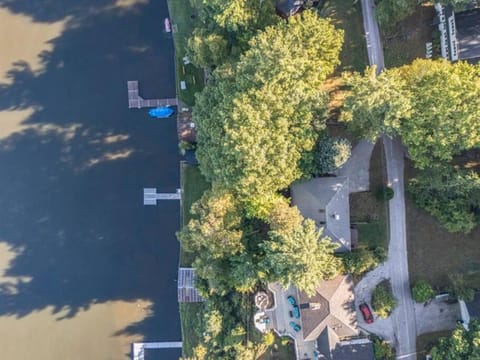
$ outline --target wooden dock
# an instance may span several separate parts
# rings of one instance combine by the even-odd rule
[[[173,106],[177,106],[178,102],[176,98],[154,99],[143,99],[139,94],[139,90],[138,81],[127,81],[128,95],[128,104],[129,108],[139,108],[154,107]]]

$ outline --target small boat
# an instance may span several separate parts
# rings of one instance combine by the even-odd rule
[[[171,108],[167,106],[163,106],[165,107],[159,107],[149,110],[149,114],[151,117],[160,118],[167,118],[171,116],[174,112],[175,111]]]
[[[164,22],[165,30],[168,33],[172,32],[171,31],[171,24],[169,18],[165,18]]]

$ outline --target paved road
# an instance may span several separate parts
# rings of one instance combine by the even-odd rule
[[[406,233],[405,209],[404,186],[403,174],[404,168],[404,153],[401,144],[397,139],[393,140],[385,136],[383,138],[386,156],[388,182],[394,191],[394,197],[389,203],[389,207],[390,243],[388,251],[388,258],[390,270],[390,278],[393,294],[397,300],[398,304],[392,315],[393,324],[397,342],[396,346],[397,352],[397,356],[403,359],[412,360],[416,359],[416,321],[413,301],[411,296],[408,267]]]
[[[362,9],[364,26],[367,45],[368,55],[370,65],[377,65],[377,73],[379,73],[385,68],[384,61],[383,50],[381,42],[378,24],[375,18],[374,11],[374,0],[361,0]]]
[[[392,315],[396,340],[397,359],[416,360],[416,324],[414,308],[409,283],[406,234],[404,186],[403,173],[404,167],[403,152],[400,142],[383,136],[386,158],[388,180],[395,193],[394,197],[389,203],[390,229],[390,243],[388,253],[388,259],[390,271],[390,279],[394,296],[399,304]],[[378,25],[375,18],[374,0],[362,0],[362,8],[369,60],[371,65],[377,65],[377,73],[381,72],[384,68],[383,50],[379,33]]]
[[[40,69],[33,69],[22,51],[7,72],[10,83],[0,82],[0,323],[2,359],[128,360],[132,341],[179,341],[181,337],[176,290],[179,245],[174,234],[179,228],[179,205],[177,201],[163,202],[156,207],[143,207],[143,187],[157,187],[160,192],[175,192],[179,184],[178,153],[175,119],[150,119],[145,110],[128,109],[126,80],[139,80],[144,98],[175,97],[173,46],[171,35],[164,32],[163,19],[168,16],[165,1],[42,0],[21,2],[0,0],[0,31],[9,35],[10,41],[1,49],[2,53],[13,53],[18,48],[34,48],[48,42],[49,47],[38,54]],[[181,353],[178,349],[148,351],[148,359],[176,360]],[[40,32],[59,20],[65,27],[40,42],[32,27]],[[6,125],[13,124],[17,115],[22,117],[22,124],[5,132]]]

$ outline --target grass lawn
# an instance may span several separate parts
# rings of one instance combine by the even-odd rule
[[[190,36],[197,21],[197,17],[192,18],[192,14],[194,14],[194,10],[191,6],[189,0],[168,0],[169,11],[172,22],[173,37],[175,46],[176,57],[177,91],[180,100],[191,106],[194,104],[195,99],[194,94],[202,90],[204,84],[203,73],[203,69],[199,69],[191,64],[185,65],[183,59],[186,54],[187,41]],[[180,81],[186,81],[186,90],[180,90]]]
[[[190,211],[191,205],[201,197],[205,190],[210,189],[210,184],[205,179],[197,166],[193,166],[182,162],[180,170],[181,172],[181,182],[183,194],[182,201],[182,225],[187,225],[191,217]],[[194,254],[187,253],[181,250],[180,257],[180,266],[191,266],[194,258]]]
[[[180,303],[179,306],[182,332],[183,350],[183,355],[187,357],[192,357],[193,348],[198,344],[202,335],[203,307],[203,303]],[[183,193],[182,202],[182,225],[187,224],[191,217],[189,210],[192,204],[201,197],[204,191],[210,187],[209,184],[201,174],[197,166],[193,166],[182,162],[180,170],[181,172],[181,181]],[[180,266],[190,267],[194,259],[193,254],[187,253],[181,249],[180,254]]]
[[[423,334],[417,337],[416,342],[417,354],[424,358],[425,356],[431,349],[441,337],[447,337],[451,335],[452,331],[438,331],[440,332],[435,332]]]
[[[290,338],[286,337],[282,338],[276,336],[274,344],[263,354],[257,360],[290,360],[295,358],[295,350],[293,342]]]
[[[480,226],[476,227],[470,234],[453,234],[448,232],[437,220],[421,209],[417,209],[407,192],[406,201],[406,210],[408,253],[410,280],[413,284],[416,280],[423,279],[429,281],[434,287],[443,288],[448,285],[448,274],[456,272],[464,273],[469,284],[476,289],[480,289],[480,233]],[[406,163],[405,177],[406,181],[413,176],[414,170],[411,163]]]
[[[180,303],[179,306],[182,334],[182,349],[184,357],[188,358],[193,357],[193,348],[199,343],[202,336],[202,332],[203,310],[203,303]]]
[[[370,187],[372,191],[356,193],[350,194],[350,211],[351,221],[353,224],[357,223],[359,235],[359,242],[364,244],[371,249],[380,246],[388,249],[388,202],[380,201],[375,197],[373,192],[378,186],[386,183],[386,172],[383,145],[381,141],[378,141],[374,148],[370,162]]]
[[[389,68],[411,63],[415,58],[425,58],[426,50],[426,42],[432,42],[433,20],[435,12],[432,4],[420,5],[412,15],[400,22],[390,29],[381,28],[382,41],[384,48],[385,66]]]
[[[353,0],[327,0],[322,7],[320,13],[322,16],[331,18],[333,23],[336,27],[344,30],[344,43],[342,51],[340,55],[341,64],[336,72],[349,71],[363,71],[368,64],[368,59],[364,34],[363,21],[360,2]]]
[[[329,121],[335,122],[338,118],[339,112],[344,100],[343,81],[340,74],[345,71],[357,71],[362,72],[368,64],[368,59],[364,35],[363,22],[360,3],[354,0],[326,0],[320,10],[320,15],[324,17],[329,17],[337,28],[344,30],[344,42],[340,56],[341,64],[337,68],[334,73],[324,84],[323,89],[328,93],[330,98],[329,105]]]

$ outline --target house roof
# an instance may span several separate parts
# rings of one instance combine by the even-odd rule
[[[353,282],[350,275],[341,275],[331,280],[319,282],[314,295],[310,297],[305,292],[299,292],[299,303],[303,333],[305,341],[312,341],[317,339],[325,329],[330,328],[338,338],[344,338],[358,335],[354,305]]]
[[[474,298],[475,299],[471,302],[466,303],[466,304],[470,317],[480,318],[480,292],[476,292]]]
[[[459,51],[459,59],[474,59],[480,57],[480,8],[470,10],[456,13],[455,12],[456,35]]]
[[[373,343],[369,340],[364,338],[347,341],[340,341],[338,337],[332,329],[326,328],[317,340],[317,348],[320,353],[319,359],[328,360],[374,360]]]
[[[304,0],[277,0],[276,3],[276,10],[279,15],[283,17],[288,17],[294,15],[300,10],[304,3]]]
[[[296,183],[291,188],[292,203],[297,206],[299,210],[304,217],[314,220],[318,228],[324,228],[323,235],[327,236],[334,242],[340,245],[337,252],[350,250],[351,246],[349,200],[348,177],[321,177],[312,179],[308,181]]]

